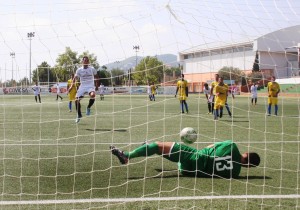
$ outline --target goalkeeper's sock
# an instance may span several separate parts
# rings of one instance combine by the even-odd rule
[[[72,101],[69,101],[69,110],[72,110]]]
[[[275,115],[277,115],[278,111],[278,105],[275,105]]]
[[[87,107],[87,108],[91,108],[91,107],[94,103],[95,99],[91,99],[93,98],[89,99],[89,103]]]
[[[125,156],[129,157],[127,158],[129,159],[139,157],[144,157],[154,155],[159,153],[159,148],[157,143],[151,143],[149,144],[145,144],[141,146],[130,152],[124,152]]]
[[[271,104],[269,104],[268,107],[268,113],[270,116],[271,112]]]

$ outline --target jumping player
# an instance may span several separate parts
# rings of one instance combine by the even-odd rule
[[[86,115],[89,116],[91,111],[90,109],[94,103],[96,94],[95,95],[95,90],[97,90],[99,85],[98,82],[98,78],[96,69],[90,66],[89,63],[89,58],[85,55],[82,60],[83,67],[77,69],[75,76],[72,83],[71,88],[75,85],[77,79],[79,78],[80,80],[80,85],[77,91],[75,103],[77,104],[77,117],[75,121],[77,123],[79,122],[82,117],[80,100],[83,98],[85,93],[88,93],[90,97],[88,107],[87,105],[86,111]],[[97,78],[95,81],[95,77]]]

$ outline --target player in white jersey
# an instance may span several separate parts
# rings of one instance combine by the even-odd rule
[[[147,93],[149,97],[149,100],[152,101],[151,87],[150,83],[148,83],[147,89]]]
[[[35,100],[37,104],[37,97],[39,99],[39,103],[41,103],[41,99],[40,94],[41,90],[40,85],[39,87],[37,81],[34,86],[33,85],[32,89],[34,92]]]
[[[255,82],[254,85],[253,83],[250,89],[251,93],[251,103],[253,106],[253,101],[255,106],[257,102],[257,90],[258,86]]]
[[[96,93],[95,95],[95,90],[98,90],[98,78],[96,69],[91,66],[89,66],[89,58],[85,55],[82,60],[83,67],[79,68],[78,68],[75,74],[72,85],[71,84],[70,89],[75,83],[77,78],[81,79],[80,80],[80,85],[77,91],[76,95],[76,99],[75,103],[77,104],[77,114],[76,123],[78,123],[82,117],[80,100],[83,98],[85,93],[88,93],[90,97],[89,103],[86,110],[86,116],[90,115],[90,109],[93,104],[94,104]],[[95,81],[95,77],[97,78]]]
[[[206,82],[204,85],[203,92],[205,95],[207,100],[208,108],[208,113],[206,114],[212,114],[213,110],[212,105],[213,95],[211,95],[211,89]]]
[[[104,100],[104,85],[101,83],[99,87],[100,91],[99,89],[100,93],[100,100]]]
[[[56,90],[57,95],[56,99],[57,101],[59,97],[61,100],[63,99],[60,95],[61,92],[59,83],[56,84],[56,88],[57,92]]]

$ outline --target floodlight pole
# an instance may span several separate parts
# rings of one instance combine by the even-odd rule
[[[15,57],[15,53],[13,52],[11,52],[10,55],[12,58],[12,86],[13,84],[13,60]]]
[[[135,46],[133,46],[134,51],[135,49],[136,55],[136,65],[135,68],[137,65],[137,53],[139,49],[139,46],[137,45]]]
[[[30,42],[30,46],[29,51],[30,49],[29,60],[29,83],[31,83],[31,41],[34,36],[35,36],[35,32],[29,32],[28,34],[27,32],[27,37],[28,37]]]

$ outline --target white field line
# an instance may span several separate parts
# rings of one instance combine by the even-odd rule
[[[125,198],[103,199],[77,199],[71,200],[73,199],[65,200],[38,200],[16,201],[0,201],[0,206],[7,205],[36,205],[61,204],[65,204],[88,203],[105,203],[128,202],[135,202],[154,201],[187,200],[206,200],[229,199],[283,199],[300,199],[300,195],[298,194],[290,194],[288,195],[239,195],[217,196],[203,196],[181,197],[159,197],[137,198]]]

